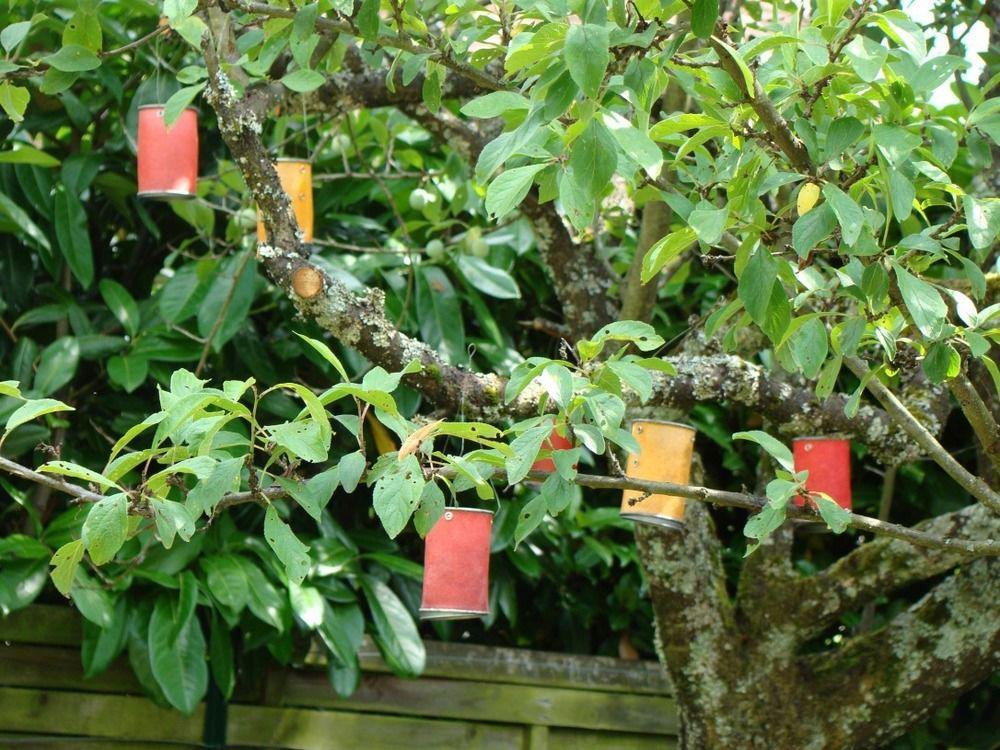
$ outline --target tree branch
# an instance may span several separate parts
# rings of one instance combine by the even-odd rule
[[[838,650],[800,658],[801,668],[810,674],[808,689],[816,705],[823,706],[817,717],[824,725],[824,737],[829,747],[878,748],[986,678],[1000,666],[1000,559],[980,560],[961,568],[935,587],[916,604],[879,631],[850,639]]]
[[[867,383],[867,388],[889,414],[902,428],[923,450],[937,464],[960,486],[993,511],[1000,512],[1000,496],[989,487],[985,481],[969,472],[957,461],[911,413],[891,390],[881,382],[877,376],[868,377],[869,373],[867,365],[859,359],[849,356],[843,361],[853,373]]]
[[[878,596],[888,594],[915,582],[932,578],[968,561],[966,554],[950,550],[915,546],[900,539],[882,538],[864,544],[814,576],[799,579],[790,586],[788,601],[798,603],[790,615],[803,640],[823,630],[844,613],[857,609]],[[973,504],[959,510],[930,519],[917,525],[915,530],[940,538],[957,537],[987,539],[996,538],[1000,526],[996,517],[980,504]]]

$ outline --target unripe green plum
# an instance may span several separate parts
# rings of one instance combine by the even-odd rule
[[[436,238],[429,241],[425,247],[427,256],[430,260],[438,260],[445,255],[445,247],[442,241]]]

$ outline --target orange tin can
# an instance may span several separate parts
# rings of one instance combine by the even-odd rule
[[[312,242],[313,236],[314,214],[312,180],[312,166],[309,161],[301,159],[283,159],[277,159],[274,165],[282,187],[289,197],[299,229],[303,235],[303,241]],[[260,242],[266,242],[266,231],[258,208],[257,215],[257,235]]]
[[[632,425],[632,434],[640,446],[640,453],[629,455],[625,474],[630,478],[688,484],[690,479],[694,443],[696,431],[692,427],[678,423],[655,420],[635,420]],[[677,496],[653,494],[643,498],[644,493],[634,490],[625,490],[622,495],[621,516],[635,522],[651,524],[671,528],[683,528],[686,499]]]
[[[196,193],[198,170],[198,155],[199,143],[197,125],[197,111],[193,108],[186,108],[172,125],[167,126],[164,121],[164,107],[160,105],[147,105],[138,107],[137,154],[137,184],[139,197],[150,199],[184,199],[194,197]]]

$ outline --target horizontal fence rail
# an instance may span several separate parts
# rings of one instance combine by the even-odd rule
[[[421,679],[404,679],[392,675],[372,644],[366,641],[361,654],[363,673],[360,688],[349,699],[338,698],[327,683],[320,652],[310,652],[300,666],[269,668],[256,685],[242,685],[226,707],[225,741],[205,745],[206,721],[213,721],[203,704],[190,716],[159,707],[145,697],[123,656],[100,675],[85,681],[80,661],[81,626],[78,614],[69,606],[35,605],[0,620],[0,747],[9,748],[193,748],[218,747],[304,750],[450,748],[476,750],[586,750],[593,747],[620,750],[669,750],[676,747],[677,712],[664,675],[656,663],[427,641],[427,667]]]

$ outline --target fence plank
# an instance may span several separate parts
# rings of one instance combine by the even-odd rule
[[[145,698],[64,691],[52,691],[2,687],[0,691],[0,718],[3,730],[11,732],[42,732],[49,734],[82,735],[106,738],[120,738],[132,741],[160,741],[169,740],[192,743],[200,743],[204,721],[204,707],[199,707],[192,716],[185,716],[175,711],[160,708]]]
[[[284,748],[291,750],[356,750],[361,747],[376,750],[415,750],[419,748],[450,748],[465,750],[523,750],[523,731],[520,727],[497,725],[479,725],[467,722],[417,719],[336,711],[319,711],[303,709],[262,707],[249,705],[231,705],[229,709],[227,746],[231,747]]]
[[[323,673],[301,670],[287,672],[279,705],[319,707],[515,723],[630,731],[657,734],[675,734],[678,728],[676,708],[672,698],[543,687],[424,678],[409,680],[381,674],[366,674],[355,694],[344,700],[332,693]]]
[[[659,694],[670,694],[669,681],[657,662],[629,661],[612,658],[429,641],[424,643],[428,654],[425,676],[583,689],[594,688],[604,692],[621,692]],[[79,616],[69,604],[65,606],[49,605],[34,605],[0,619],[0,639],[23,643],[57,645],[79,645],[81,632]],[[367,638],[359,655],[364,671],[389,672],[373,643]],[[321,649],[311,652],[309,660],[314,663],[322,662]]]
[[[34,605],[14,612],[5,617],[0,617],[0,640],[22,643],[72,646],[79,645],[82,635],[81,618],[73,607],[68,604],[64,606],[48,605]]]
[[[675,739],[641,734],[625,733],[597,732],[571,729],[552,729],[548,738],[548,750],[607,750],[611,748],[615,750],[675,750],[678,746]]]
[[[0,644],[0,685],[15,687],[32,687],[52,689],[71,689],[89,692],[142,694],[142,689],[125,659],[121,657],[112,663],[106,671],[90,679],[84,679],[80,652],[75,649],[17,644],[7,645]]]
[[[146,750],[157,748],[163,750],[205,750],[205,746],[201,744],[178,743],[173,741],[161,742],[147,740],[141,743],[117,739],[76,736],[9,734],[0,734],[0,748],[7,750]]]

